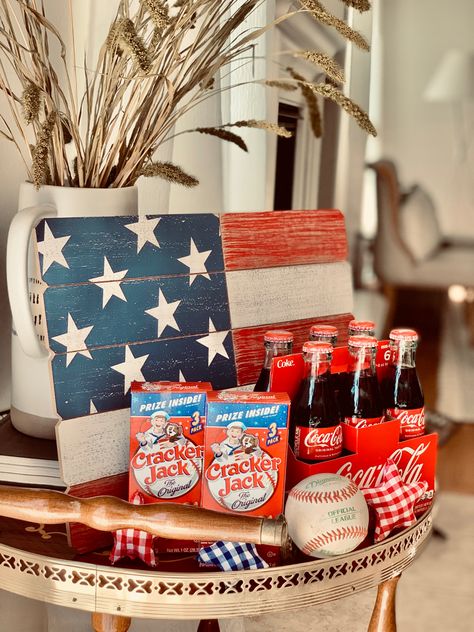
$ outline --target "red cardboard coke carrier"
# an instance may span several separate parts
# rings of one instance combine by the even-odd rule
[[[341,457],[315,463],[307,463],[296,459],[291,447],[288,448],[287,491],[304,478],[319,473],[335,473],[351,479],[362,489],[381,485],[384,463],[390,458],[397,464],[403,480],[407,483],[425,481],[429,484],[427,491],[415,506],[415,514],[420,515],[431,505],[434,495],[434,488],[437,452],[437,434],[433,433],[406,440],[400,440],[400,419],[359,428],[342,423],[344,452]],[[271,390],[279,391],[284,390],[293,398],[303,377],[304,363],[302,354],[293,354],[288,356],[275,358],[272,365],[270,380]],[[384,379],[389,365],[391,355],[389,341],[383,340],[378,343],[376,362],[378,378],[380,382]],[[331,373],[347,373],[348,357],[347,346],[334,349]]]

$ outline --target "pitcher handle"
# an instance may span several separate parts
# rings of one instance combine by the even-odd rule
[[[16,330],[21,346],[26,354],[35,358],[45,357],[49,354],[38,338],[34,325],[29,302],[28,267],[30,235],[40,219],[46,217],[53,217],[57,215],[55,207],[47,204],[30,207],[20,210],[14,217],[11,223],[8,236],[6,266],[8,292],[13,321],[13,325]]]

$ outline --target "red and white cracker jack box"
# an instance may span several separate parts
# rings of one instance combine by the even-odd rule
[[[145,503],[172,502],[198,505],[200,501],[206,406],[206,394],[212,387],[210,383],[134,382],[131,388],[130,465],[129,480],[129,501],[139,492],[142,496]],[[160,540],[158,549],[173,552],[186,552],[200,548],[194,543],[177,541]]]
[[[207,420],[205,434],[204,472],[202,486],[201,506],[221,512],[245,514],[262,517],[275,517],[282,513],[284,505],[285,481],[288,439],[288,424],[290,401],[286,394],[277,393],[229,392],[212,392],[208,394]]]
[[[287,491],[304,478],[319,473],[335,473],[353,480],[362,489],[377,486],[382,483],[382,472],[385,462],[390,458],[397,464],[402,478],[407,483],[426,481],[429,488],[416,505],[415,512],[418,516],[430,506],[434,495],[434,484],[437,454],[437,433],[400,441],[400,419],[366,427],[356,428],[342,423],[344,454],[338,458],[311,464],[299,461],[289,446],[288,452]],[[273,359],[270,381],[271,389],[286,390],[290,396],[295,397],[304,372],[304,362],[301,354],[294,354]],[[379,381],[383,381],[390,363],[390,354],[389,341],[379,341],[376,358],[377,372]],[[331,373],[347,372],[348,351],[346,346],[334,350]]]

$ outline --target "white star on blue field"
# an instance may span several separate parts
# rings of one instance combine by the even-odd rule
[[[43,279],[48,287],[44,296],[49,345],[53,353],[52,366],[57,411],[60,418],[71,418],[89,414],[91,399],[98,413],[130,406],[130,381],[178,380],[183,373],[189,381],[210,381],[216,389],[236,385],[236,372],[219,219],[213,214],[191,215],[168,215],[157,217],[57,218],[43,220],[36,229],[39,256]]]

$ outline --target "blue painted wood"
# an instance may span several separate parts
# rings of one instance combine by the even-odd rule
[[[55,353],[65,353],[65,346],[54,338],[67,332],[68,314],[72,317],[78,329],[94,326],[85,342],[88,348],[186,336],[200,334],[204,335],[209,331],[209,317],[218,331],[231,329],[225,274],[221,273],[211,273],[208,279],[199,275],[190,286],[189,276],[177,276],[154,279],[125,281],[120,286],[126,301],[113,295],[103,308],[103,290],[97,285],[60,286],[47,289],[44,296],[47,319],[47,329],[50,349]],[[168,321],[157,319],[146,311],[163,305],[163,296],[167,303],[180,302],[173,314],[175,324],[163,326]]]
[[[43,242],[46,223],[55,237],[70,237],[62,252],[70,268],[54,263],[41,276],[48,286],[84,283],[103,274],[105,256],[114,271],[127,270],[125,279],[134,279],[167,275],[185,275],[189,273],[189,268],[177,259],[189,255],[191,237],[199,251],[212,251],[205,263],[208,272],[223,271],[224,266],[219,218],[212,214],[179,215],[147,216],[152,221],[160,220],[152,232],[160,247],[147,241],[138,253],[137,235],[125,226],[136,224],[137,216],[126,217],[122,216],[107,217],[55,218],[40,221],[36,229],[37,242]],[[43,271],[43,255],[39,254],[40,270]]]
[[[223,347],[229,358],[217,353],[208,366],[209,358],[207,348],[197,342],[199,336],[194,336],[133,345],[128,347],[118,346],[92,350],[89,358],[78,354],[67,367],[67,355],[55,355],[52,361],[52,369],[58,414],[64,419],[82,416],[89,414],[91,400],[98,412],[114,410],[130,406],[130,391],[124,392],[128,385],[123,374],[111,368],[124,362],[127,348],[137,361],[142,378],[136,372],[135,379],[148,381],[163,380],[179,381],[180,371],[188,381],[210,381],[216,389],[231,387],[237,383],[234,355],[231,332],[228,332],[223,341]]]

